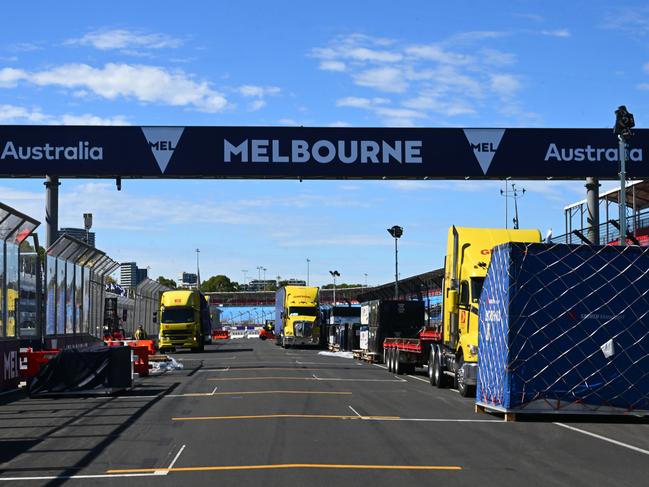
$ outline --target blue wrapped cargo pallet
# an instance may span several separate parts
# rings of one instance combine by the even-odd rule
[[[481,295],[479,309],[479,371],[476,403],[484,408],[503,412],[526,413],[649,414],[649,262],[649,248],[605,246],[509,243],[495,247]]]

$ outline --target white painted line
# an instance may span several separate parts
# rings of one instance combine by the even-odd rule
[[[129,477],[146,477],[164,475],[164,474],[152,472],[150,473],[142,473],[120,474],[108,474],[86,475],[59,475],[47,476],[25,477],[0,477],[0,481],[25,481],[42,480],[73,479],[84,479],[105,478],[122,477],[120,478]]]
[[[168,469],[174,468],[173,467],[180,456],[186,447],[186,445],[182,445],[182,446],[168,467]]]
[[[649,455],[649,451],[629,444],[625,443],[597,434],[578,428],[557,422],[552,423],[564,428],[607,442],[647,455]]]
[[[218,386],[216,386],[212,392],[211,395],[214,395],[216,392],[218,388]]]
[[[424,382],[429,383],[429,380],[416,376],[408,375],[407,376],[420,381]]]
[[[373,364],[374,366],[387,370],[387,367],[379,364]]]
[[[224,372],[228,371],[230,367],[226,367],[228,368],[220,369],[200,369],[196,372],[201,373],[209,373],[220,372]]]
[[[362,418],[362,416],[350,405],[348,406],[350,410],[354,412],[359,418]]]

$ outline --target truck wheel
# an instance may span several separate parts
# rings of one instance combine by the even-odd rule
[[[428,375],[431,386],[435,386],[436,384],[436,377],[434,371],[435,349],[434,347],[431,347],[428,362]]]
[[[397,348],[395,351],[395,356],[394,363],[395,361],[394,369],[394,373],[398,375],[399,375],[403,374],[404,370],[403,371],[403,366],[400,361],[400,352]]]
[[[383,348],[383,362],[387,367],[388,359],[388,355],[389,349],[385,348]]]
[[[390,348],[391,349],[388,349],[387,357],[388,365],[388,371],[392,373],[393,371],[394,373],[394,349]]]
[[[464,378],[464,373],[462,369],[462,366],[464,362],[462,357],[460,357],[457,367],[456,376],[456,380],[455,380],[458,391],[462,397],[475,397],[475,386],[471,386],[466,384]]]
[[[448,376],[444,372],[442,365],[441,351],[438,347],[435,352],[434,357],[434,367],[435,383],[438,389],[445,388],[449,386],[449,380]]]

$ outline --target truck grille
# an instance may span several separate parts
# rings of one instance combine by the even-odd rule
[[[191,336],[191,331],[185,330],[163,330],[162,332],[162,336],[176,337],[179,336]]]

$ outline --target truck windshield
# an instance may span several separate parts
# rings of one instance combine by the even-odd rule
[[[193,308],[189,307],[173,307],[169,308],[165,308],[162,313],[161,323],[187,323],[194,322],[194,312]]]
[[[474,278],[471,278],[471,297],[472,303],[479,303],[480,294],[483,286],[484,281],[484,277],[478,277]]]
[[[315,307],[290,307],[289,310],[289,316],[317,316],[317,308]]]

